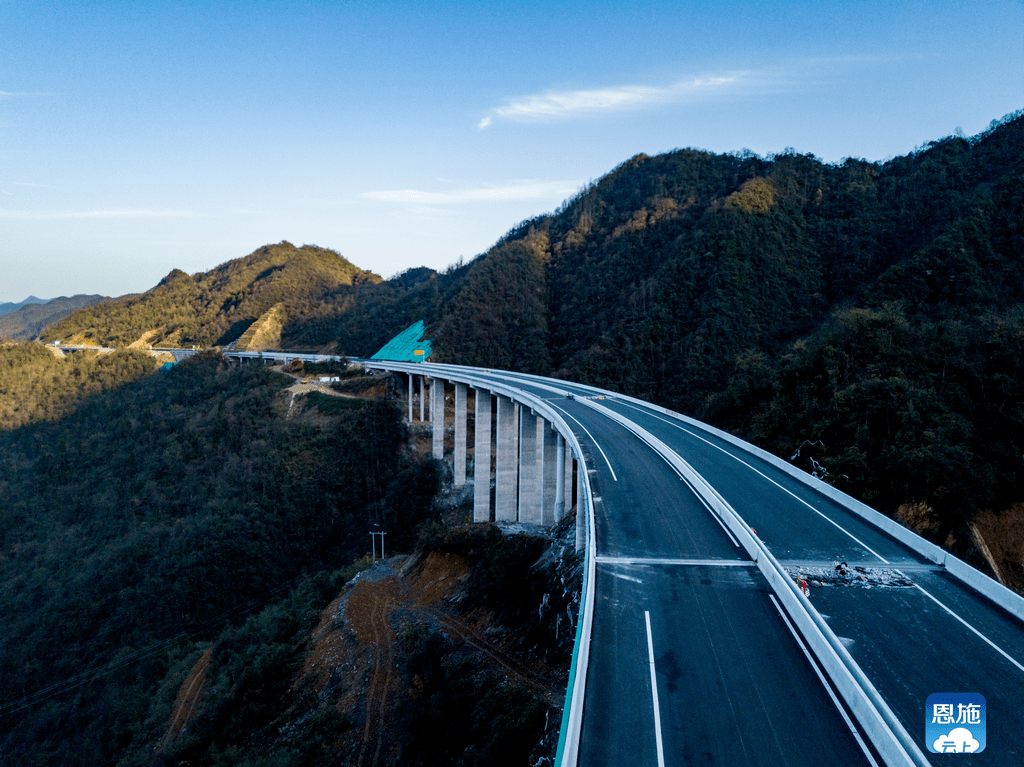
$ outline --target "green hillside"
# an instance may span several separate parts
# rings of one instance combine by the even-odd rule
[[[324,248],[279,243],[195,276],[176,270],[150,291],[83,309],[45,330],[45,339],[76,338],[106,344],[227,344],[264,315],[274,320],[262,331],[288,349],[333,347],[340,354],[366,357],[421,318],[436,360],[532,371],[600,385],[677,409],[739,434],[850,492],[980,566],[975,520],[1019,587],[1024,581],[1024,462],[1024,115],[1018,112],[976,137],[948,137],[882,164],[853,159],[834,165],[791,151],[769,158],[686,149],[630,159],[550,214],[522,222],[478,258],[443,271],[412,269],[385,282]],[[210,351],[163,372],[143,350],[57,356],[40,344],[2,343],[0,350],[0,762],[6,764],[331,764],[364,738],[358,705],[360,693],[343,673],[314,688],[301,686],[323,611],[355,571],[348,564],[367,550],[368,528],[389,521],[388,551],[413,550],[418,534],[449,564],[482,563],[467,593],[490,611],[501,585],[534,577],[535,543],[514,542],[502,551],[497,534],[442,534],[433,497],[440,481],[439,464],[415,459],[395,403],[357,401],[327,413],[312,396],[293,408],[289,378],[259,366],[234,366]],[[547,713],[463,653],[431,620],[406,624],[396,639],[396,663],[407,697],[392,711],[406,762],[443,763],[437,743],[459,743],[482,712],[531,710],[531,719],[477,732],[533,732],[534,743]],[[195,685],[198,715],[173,744],[176,695],[205,656],[212,665],[209,686]],[[552,587],[537,580],[497,636],[535,614]],[[539,619],[515,641],[532,657],[538,648]],[[486,764],[511,748],[494,739],[475,755]]]
[[[44,341],[74,338],[109,346],[124,347],[138,341],[144,334],[156,331],[147,342],[152,345],[181,347],[223,345],[238,338],[252,323],[277,304],[282,304],[286,317],[294,319],[316,313],[320,305],[341,293],[346,295],[358,284],[380,282],[378,275],[357,268],[334,251],[312,246],[297,247],[287,242],[262,247],[248,256],[230,261],[208,272],[190,276],[176,268],[154,288],[140,295],[123,298],[74,313],[70,317],[47,328],[41,335]]]
[[[834,165],[791,151],[769,158],[679,150],[658,157],[636,155],[553,213],[524,222],[468,267],[434,313],[435,355],[442,361],[534,371],[599,385],[644,398],[727,428],[816,473],[892,515],[914,502],[929,509],[917,528],[942,544],[971,548],[964,526],[979,507],[1006,508],[1024,494],[1024,386],[1024,116],[1018,112],[973,138],[949,137],[882,164],[853,159]]]
[[[517,225],[482,256],[441,273],[415,268],[385,282],[355,268],[330,251],[281,243],[193,278],[177,271],[143,296],[97,306],[48,329],[44,338],[66,337],[75,332],[96,341],[126,345],[156,326],[164,343],[227,343],[278,301],[285,305],[282,348],[331,349],[350,356],[368,356],[412,323],[424,318],[437,361],[508,368],[565,377],[636,395],[726,428],[824,477],[889,514],[900,516],[908,505],[924,505],[916,528],[940,543],[969,546],[963,526],[979,508],[1003,509],[1023,498],[1024,409],[1019,366],[1024,340],[1024,115],[1017,112],[975,137],[949,136],[881,164],[852,158],[833,165],[791,150],[771,157],[682,149],[653,157],[637,154],[554,211]]]

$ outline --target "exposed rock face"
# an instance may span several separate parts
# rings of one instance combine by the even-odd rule
[[[282,328],[287,320],[287,313],[283,303],[277,303],[250,326],[237,341],[235,348],[240,351],[260,351],[271,350],[280,348]]]

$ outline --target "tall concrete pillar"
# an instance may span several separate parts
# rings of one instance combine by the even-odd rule
[[[538,460],[541,442],[537,437],[543,421],[525,406],[521,411],[520,422],[519,479],[519,503],[518,520],[523,523],[542,524],[541,501],[541,468]]]
[[[475,392],[474,466],[474,522],[490,522],[491,439],[491,392],[477,388]]]
[[[455,383],[454,413],[454,476],[453,481],[455,486],[463,486],[466,482],[467,446],[467,385],[463,383]]]
[[[495,476],[496,491],[495,498],[495,521],[516,521],[517,517],[518,439],[519,435],[515,404],[511,399],[502,395],[497,395],[496,463]]]
[[[548,526],[553,525],[555,521],[555,502],[557,479],[556,475],[558,462],[556,452],[558,436],[547,420],[542,418],[540,422],[539,435],[539,446],[541,450],[539,456],[541,479],[541,490],[542,494],[541,505],[542,517],[541,524]]]
[[[412,425],[414,409],[413,407],[414,399],[414,376],[411,374],[408,375],[408,421]]]
[[[565,513],[566,467],[565,452],[566,444],[563,435],[557,432],[556,437],[554,463],[555,461],[555,493],[553,501],[553,511],[554,521],[559,522]]]
[[[576,551],[584,550],[586,543],[587,521],[587,505],[585,496],[584,475],[586,468],[585,463],[580,460],[577,461],[576,482],[576,505],[577,509],[576,522]]]
[[[574,486],[573,479],[573,454],[571,449],[567,443],[564,452],[565,466],[564,470],[565,474],[565,489],[564,506],[561,513],[564,515],[570,513],[573,507],[573,490]]]
[[[420,389],[419,412],[419,421],[421,422],[425,421],[426,391],[426,376],[420,376]]]
[[[444,411],[445,407],[444,390],[444,379],[434,377],[431,381],[431,387],[432,435],[433,457],[441,461],[444,456]]]

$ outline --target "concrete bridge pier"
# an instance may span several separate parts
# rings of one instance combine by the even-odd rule
[[[453,459],[454,471],[454,483],[456,487],[465,485],[467,480],[467,413],[468,391],[467,383],[455,383],[454,408],[454,455]]]
[[[560,521],[566,510],[565,498],[566,484],[566,456],[565,441],[562,434],[556,432],[555,459],[555,491],[553,505],[553,510],[555,522]]]
[[[541,510],[539,452],[540,442],[538,435],[543,421],[527,408],[521,408],[520,425],[518,522],[540,524],[542,515]]]
[[[557,512],[559,519],[563,516],[567,515],[573,509],[573,465],[574,457],[571,449],[566,445],[564,451],[564,491],[563,506],[561,510]]]
[[[577,504],[583,509],[584,483],[582,463],[574,475],[575,457],[566,439],[545,417],[509,397],[474,385],[473,476],[473,522],[515,522],[551,526],[561,520]],[[431,451],[434,459],[445,460],[445,398],[446,380],[410,372],[407,381],[407,412],[410,424],[415,420],[417,378],[419,382],[419,421],[427,422],[427,408],[432,431]],[[455,486],[464,486],[469,480],[469,384],[454,382],[454,410],[453,481]],[[583,548],[586,537],[586,514],[580,512],[576,522],[576,547]],[[495,491],[493,509],[491,500],[492,459]]]
[[[559,463],[557,452],[557,440],[558,436],[547,419],[540,419],[538,442],[540,453],[539,463],[541,468],[540,484],[541,494],[541,525],[550,526],[555,523],[556,512],[557,468]]]
[[[491,434],[492,430],[491,409],[492,396],[490,391],[477,388],[475,392],[474,431],[474,522],[487,522],[491,520],[490,497],[491,467]]]
[[[580,461],[576,473],[576,504],[577,508],[576,521],[576,550],[579,551],[584,549],[586,542],[586,513],[584,512],[585,506],[584,472],[586,471],[585,464]]]
[[[430,395],[432,416],[432,454],[435,459],[442,460],[444,456],[444,418],[445,410],[444,379],[434,378],[431,382],[431,391]]]
[[[517,491],[518,473],[519,433],[516,402],[501,394],[495,395],[497,399],[496,459],[495,476],[496,491],[495,496],[495,521],[517,521],[518,495]]]

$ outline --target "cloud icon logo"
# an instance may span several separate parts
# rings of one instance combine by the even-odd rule
[[[955,728],[947,734],[941,736],[933,742],[932,751],[939,753],[975,753],[979,748],[980,742],[974,738],[970,730],[963,728]]]

